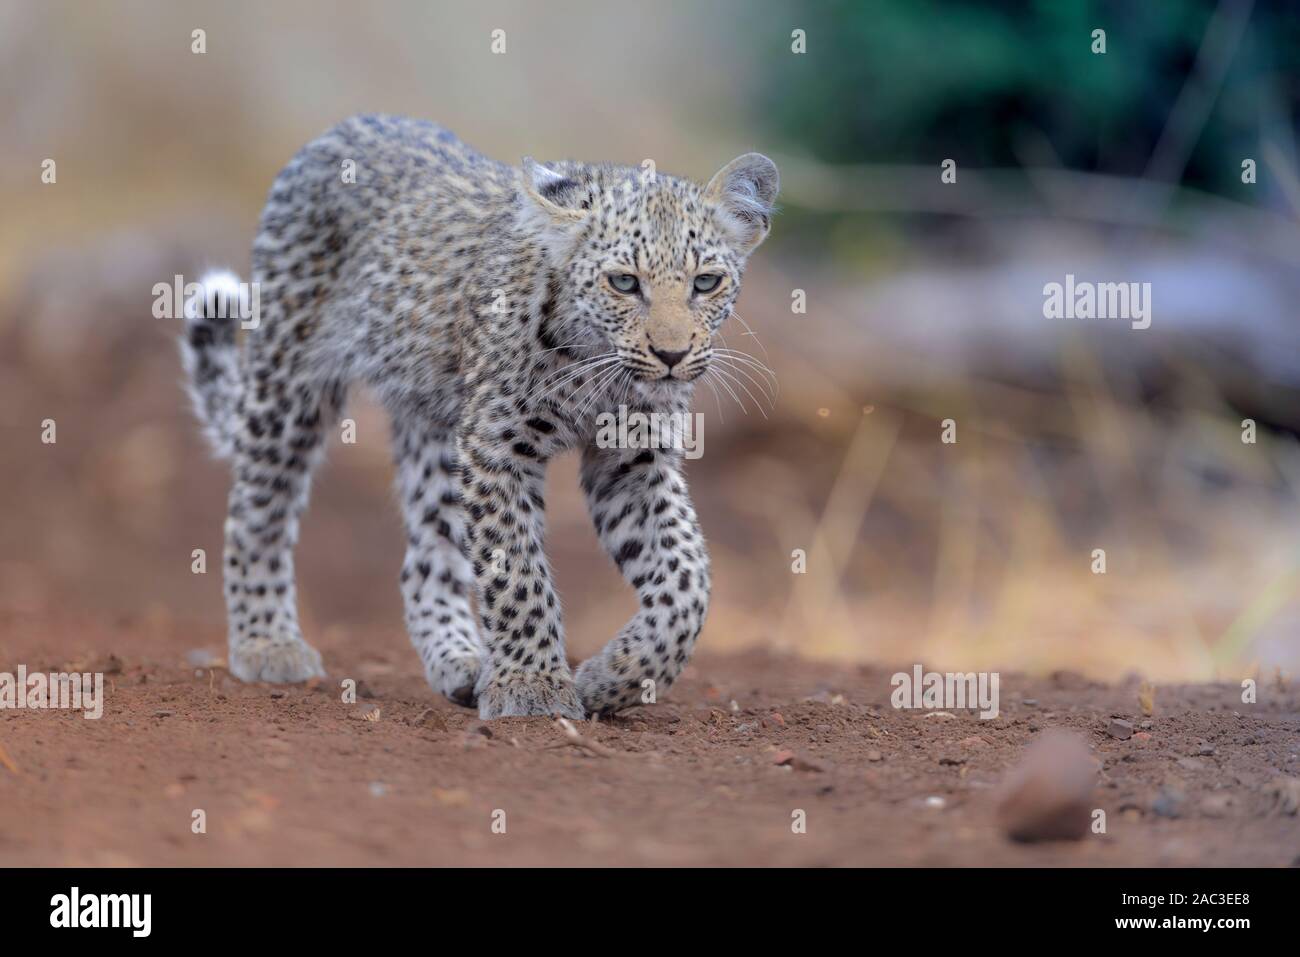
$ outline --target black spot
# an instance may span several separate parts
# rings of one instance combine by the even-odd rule
[[[615,556],[615,563],[621,567],[628,561],[637,557],[642,553],[643,547],[641,542],[634,540],[629,540],[624,542]]]
[[[569,193],[577,189],[580,185],[575,181],[566,177],[561,177],[548,181],[538,191],[542,197],[563,206]]]

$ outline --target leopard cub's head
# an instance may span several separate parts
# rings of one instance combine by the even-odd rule
[[[765,156],[748,152],[725,166],[705,186],[645,169],[563,162],[543,166],[525,158],[521,172],[525,223],[541,237],[553,272],[561,278],[566,335],[618,361],[606,363],[616,384],[615,369],[628,373],[623,377],[651,395],[694,381],[708,369],[715,333],[732,312],[747,258],[767,235],[780,180],[775,164]]]

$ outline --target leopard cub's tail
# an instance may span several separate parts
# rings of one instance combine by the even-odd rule
[[[194,408],[217,457],[228,458],[233,456],[239,396],[243,389],[240,350],[237,340],[240,281],[233,272],[221,271],[205,274],[200,283],[202,292],[186,301],[184,317],[185,328],[180,343],[182,362],[188,376],[188,388]]]

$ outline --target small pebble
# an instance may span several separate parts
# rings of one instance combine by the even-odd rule
[[[1152,812],[1159,816],[1174,819],[1180,817],[1186,797],[1182,791],[1175,788],[1164,787],[1151,806]]]
[[[1233,803],[1232,797],[1227,794],[1212,794],[1205,797],[1201,803],[1200,808],[1203,815],[1213,818],[1221,818],[1227,816]]]
[[[1004,779],[997,811],[999,823],[1008,837],[1018,841],[1077,840],[1086,835],[1090,823],[1096,777],[1096,769],[1086,744],[1077,735],[1058,729],[1050,729],[1034,740],[1028,747],[1022,760]]]
[[[1121,740],[1126,740],[1133,735],[1134,727],[1130,721],[1116,718],[1111,720],[1107,730],[1110,737]]]

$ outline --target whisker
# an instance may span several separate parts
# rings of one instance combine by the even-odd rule
[[[591,349],[597,347],[593,344],[580,340],[573,340],[573,341],[551,348],[541,350],[537,350],[534,354],[539,355],[568,349],[579,348]]]
[[[725,418],[722,410],[722,406],[718,392],[712,381],[709,378],[707,369],[705,373],[702,377],[702,382],[709,387],[711,392],[714,396],[719,416],[719,423],[725,423]]]
[[[725,390],[741,409],[743,413],[747,415],[748,411],[743,402],[730,384],[719,375],[717,367],[710,367],[706,374],[712,377],[714,381]]]
[[[584,359],[555,371],[544,378],[534,391],[525,397],[524,401],[529,401],[535,398],[545,398],[561,387],[584,374],[618,361],[617,353],[609,353]],[[558,376],[563,376],[559,381],[552,382]]]
[[[757,335],[739,313],[733,309],[731,313],[744,327],[747,335],[751,336],[763,351],[765,359],[770,359],[766,349],[758,338]]]
[[[575,421],[579,419],[580,410],[584,407],[587,401],[598,394],[601,384],[607,381],[618,372],[621,367],[603,369],[599,372],[593,374],[590,380],[577,390],[575,395],[570,397],[572,406],[574,410],[573,417]]]
[[[745,392],[755,404],[758,409],[765,419],[768,418],[766,411],[762,407],[762,405],[754,395],[744,383],[724,366],[719,365],[714,367],[717,372],[722,376],[731,380]]]
[[[778,379],[775,372],[751,356],[731,350],[714,349],[714,356],[719,363],[745,375],[747,379],[762,389],[774,408],[776,403],[776,398],[780,391]]]
[[[775,381],[776,373],[771,367],[747,353],[737,350],[726,348],[715,348],[712,350],[716,353],[723,354],[745,361],[756,369],[771,376]]]
[[[614,381],[624,369],[620,366],[611,371],[602,373],[601,377],[594,382],[586,398],[574,416],[575,421],[581,421],[582,417],[589,406],[604,390],[605,386]]]
[[[733,357],[718,354],[715,359],[722,365],[743,376],[763,392],[770,403],[775,407],[775,395],[774,386],[765,380],[760,380],[753,375],[742,365],[735,365]]]
[[[635,373],[629,368],[623,384],[623,391],[620,397],[619,405],[625,405],[633,385]]]

